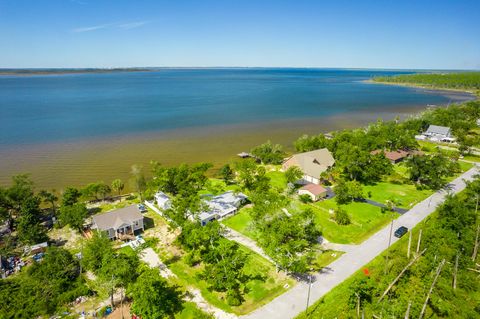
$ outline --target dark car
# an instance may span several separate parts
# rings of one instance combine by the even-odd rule
[[[408,228],[404,226],[399,227],[395,232],[394,235],[395,237],[400,238],[408,232]]]

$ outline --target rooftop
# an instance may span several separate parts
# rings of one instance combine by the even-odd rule
[[[327,191],[327,189],[321,186],[316,184],[310,183],[311,184],[307,184],[301,188],[300,189],[300,190],[304,190],[309,192],[314,195],[317,196]]]
[[[117,229],[123,225],[129,225],[138,220],[143,219],[143,216],[140,211],[137,205],[132,205],[112,211],[95,215],[92,217],[95,227],[100,230]]]

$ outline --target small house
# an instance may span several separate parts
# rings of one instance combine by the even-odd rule
[[[297,183],[302,184],[306,184],[311,183],[316,184],[320,184],[320,175],[334,165],[335,161],[332,155],[328,149],[324,148],[312,151],[296,154],[285,160],[282,166],[282,170],[286,171],[289,167],[296,166],[300,168],[304,175]]]
[[[143,216],[140,211],[137,205],[131,205],[126,207],[105,213],[95,215],[91,218],[93,223],[92,228],[106,233],[110,239],[121,239],[127,236],[132,236],[137,231],[144,230]]]
[[[171,200],[168,195],[160,191],[158,191],[154,196],[156,202],[158,207],[162,209],[162,210],[166,210],[171,208]]]
[[[375,150],[370,153],[373,155],[383,153],[386,158],[393,164],[396,164],[402,161],[409,156],[409,152],[403,150],[389,151],[387,151]]]
[[[212,197],[211,199],[205,201],[206,207],[209,208],[205,211],[200,213],[198,217],[202,226],[213,220],[220,220],[233,215],[237,213],[238,209],[242,205],[246,202],[248,198],[245,194],[241,193],[236,193],[232,191],[228,191],[220,195]]]
[[[451,129],[448,127],[434,125],[430,125],[426,131],[422,134],[425,136],[430,140],[435,141],[449,142],[454,141],[454,139],[451,133]]]
[[[311,183],[307,184],[298,190],[298,194],[301,195],[309,195],[312,200],[313,201],[317,201],[322,198],[325,198],[327,195],[327,189],[320,185]]]

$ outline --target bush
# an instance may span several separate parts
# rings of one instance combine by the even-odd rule
[[[306,194],[302,194],[304,195],[299,195],[299,200],[303,203],[311,203],[313,202],[310,196]]]
[[[238,306],[242,304],[243,299],[239,291],[235,289],[234,289],[227,291],[227,296],[226,300],[229,306]]]
[[[351,223],[350,217],[349,216],[347,212],[343,208],[339,207],[335,210],[334,218],[337,224],[342,225],[347,225]]]

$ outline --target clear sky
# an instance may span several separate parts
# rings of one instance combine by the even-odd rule
[[[480,69],[480,0],[427,1],[421,0],[372,1],[360,0],[342,1],[334,0],[296,1],[266,0],[185,0],[153,1],[133,0],[0,0],[0,67],[119,67],[142,66],[239,66],[379,68],[468,69]]]

